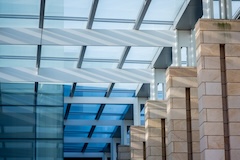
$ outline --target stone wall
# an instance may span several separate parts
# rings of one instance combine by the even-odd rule
[[[145,121],[146,137],[145,135],[146,143],[146,159],[149,160],[160,160],[164,159],[164,156],[166,159],[166,151],[165,153],[166,147],[165,145],[166,139],[164,136],[165,128],[166,110],[166,102],[164,101],[153,101],[149,100],[145,105]]]
[[[198,84],[199,95],[198,93],[200,117],[201,158],[204,160],[220,160],[218,159],[227,160],[229,159],[234,160],[238,160],[240,156],[240,26],[240,21],[228,20],[201,20],[196,24],[197,60]]]
[[[166,73],[167,91],[167,122],[168,130],[167,135],[168,139],[167,150],[167,160],[200,160],[199,145],[200,147],[199,140],[198,108],[197,83],[197,73],[196,68],[186,67],[169,67]]]
[[[130,138],[131,154],[131,160],[143,160],[144,154],[144,149],[143,145],[144,147],[145,137],[145,127],[143,126],[131,126],[130,129]]]
[[[130,151],[130,146],[126,145],[118,145],[118,152],[117,159],[120,160],[131,160]]]

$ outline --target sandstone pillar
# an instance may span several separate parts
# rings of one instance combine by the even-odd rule
[[[198,88],[199,92],[198,96],[199,102],[200,120],[201,156],[202,160],[237,160],[240,156],[240,26],[240,21],[226,20],[200,20],[196,25],[197,59],[198,81]]]
[[[143,148],[145,141],[145,127],[143,126],[131,126],[130,129],[130,142],[131,156],[131,160],[143,160],[144,154],[144,146]]]
[[[169,67],[166,73],[167,91],[167,122],[168,130],[167,135],[168,139],[167,150],[167,154],[168,160],[200,160],[199,137],[198,107],[197,84],[197,73],[196,68],[188,67]]]
[[[130,152],[130,146],[126,145],[118,145],[118,153],[117,157],[119,157],[116,159],[121,160],[130,160],[131,159]]]
[[[159,101],[149,100],[145,105],[145,127],[146,133],[145,137],[146,141],[146,160],[165,160],[166,158],[166,140],[165,129],[166,109],[166,102],[164,101]]]

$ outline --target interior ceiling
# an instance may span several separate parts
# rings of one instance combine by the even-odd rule
[[[77,29],[134,30],[168,30],[173,29],[174,25],[178,29],[192,29],[195,23],[202,15],[202,2],[199,0],[191,0],[186,9],[182,8],[186,0],[90,0],[42,0],[38,1],[34,0],[0,0],[0,28],[41,28]],[[150,69],[153,67],[159,69],[165,69],[172,64],[172,48],[170,47],[126,46],[68,46],[46,45],[0,45],[0,67],[25,67],[48,68],[103,68],[132,69]],[[64,96],[67,97],[124,97],[149,97],[149,84],[117,83],[108,83],[82,84],[71,82],[64,84]],[[131,104],[111,105],[113,104],[78,104],[64,103],[64,120],[94,120],[98,121],[105,120],[111,121],[116,120],[133,120],[133,108]],[[64,137],[76,137],[93,139],[96,138],[119,138],[121,134],[121,130],[119,126],[98,126],[87,124],[84,126],[64,126]],[[80,141],[79,143],[64,143],[64,153],[105,152],[110,151],[109,143],[89,143]],[[178,22],[174,22],[181,9],[185,11]],[[161,99],[162,91],[160,86],[158,91]]]

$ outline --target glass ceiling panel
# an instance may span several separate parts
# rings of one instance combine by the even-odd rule
[[[95,138],[110,138],[112,134],[111,133],[107,134],[103,134],[93,133],[92,137]]]
[[[39,20],[37,19],[24,19],[8,18],[1,18],[3,16],[0,16],[0,23],[0,27],[13,27],[14,25],[14,28],[38,28],[39,24]]]
[[[108,47],[104,46],[88,46],[86,50],[85,57],[83,58],[90,59],[120,59],[121,56],[123,52],[124,48],[125,47],[116,47],[106,46]]]
[[[40,11],[40,1],[32,0],[0,0],[0,14],[20,15],[39,15]]]
[[[11,57],[16,56],[22,57],[35,56],[36,58],[37,50],[37,46],[31,45],[0,45],[0,55],[1,57],[6,56],[10,56],[8,57],[13,56]]]
[[[103,62],[84,62],[83,60],[82,67],[83,68],[116,68],[118,64],[118,63]]]
[[[84,115],[79,113],[75,114],[77,113],[69,113],[68,119],[84,120],[94,120],[96,116],[97,115]]]
[[[109,104],[105,105],[105,107],[102,113],[104,114],[107,113],[114,114],[112,113],[123,114],[124,113],[128,105],[112,105]]]
[[[158,49],[158,47],[131,47],[131,48],[126,59],[126,61],[131,60],[148,61],[152,61],[152,60],[156,53]]]
[[[121,91],[117,90],[119,91],[112,91],[112,92],[110,96],[111,97],[134,97],[135,95],[135,91]]]
[[[87,21],[78,21],[62,20],[51,20],[45,19],[44,22],[44,28],[62,28],[77,29],[85,29],[87,25]]]
[[[64,132],[64,137],[82,137],[86,138],[88,135],[88,133],[84,133],[74,132]]]
[[[34,93],[34,83],[21,83],[21,85],[20,85],[17,83],[0,83],[1,92],[5,92],[6,94],[6,92],[19,93]]]
[[[93,131],[96,132],[105,132],[103,133],[108,132],[113,132],[115,128],[115,126],[96,126],[95,130]]]
[[[107,143],[89,143],[87,148],[86,151],[87,152],[98,152],[102,151],[106,144]]]
[[[134,27],[134,23],[121,23],[105,22],[94,22],[93,25],[92,29],[132,29]]]
[[[213,14],[214,18],[215,19],[219,19],[220,18],[219,7],[219,1],[213,1],[213,6],[214,16]]]
[[[168,25],[154,24],[141,24],[139,31],[140,30],[169,30],[172,25]]]
[[[108,86],[110,85],[106,83],[99,83],[95,84],[77,84],[76,91],[75,89],[74,96],[89,97],[104,97],[105,93],[106,94]]]
[[[70,131],[83,132],[89,132],[91,128],[91,126],[65,126],[64,132],[65,131]]]
[[[42,52],[41,54],[42,58],[45,57],[51,57],[68,58],[79,58],[80,52],[81,51],[81,47],[79,46],[42,46]]]
[[[53,67],[58,68],[58,67],[61,68],[76,68],[77,64],[77,60],[73,61],[75,60],[69,61],[61,61],[53,60],[55,61],[51,60],[41,60],[41,68]]]
[[[240,1],[232,1],[232,16],[234,16],[237,12],[238,11],[240,10]]]
[[[45,16],[55,16],[72,17],[88,17],[91,7],[92,1],[90,0],[46,0],[45,12]]]
[[[119,115],[120,116],[114,115],[106,115],[102,114],[100,118],[100,120],[121,120],[119,119],[123,116]]]
[[[105,0],[100,0],[98,6],[97,11],[95,17],[96,18],[102,18],[119,19],[136,19],[141,8],[143,4],[144,0]]]
[[[37,46],[31,45],[0,45],[0,67],[35,67],[36,63]]]
[[[114,86],[113,90],[136,90],[138,86],[138,83],[116,83]]]
[[[174,21],[174,20],[176,16],[183,4],[183,2],[186,0],[152,0],[147,12],[144,18],[144,20],[157,21]]]
[[[147,69],[149,67],[150,63],[148,64],[134,63],[124,63],[123,67],[121,68],[126,69]]]
[[[71,112],[80,113],[97,113],[98,110],[100,106],[100,104],[72,104],[71,107],[70,112],[73,113]]]

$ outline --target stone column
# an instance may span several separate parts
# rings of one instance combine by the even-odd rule
[[[131,126],[130,129],[130,144],[131,156],[131,160],[143,160],[144,154],[144,149],[143,145],[145,141],[145,127],[143,126]]]
[[[240,156],[240,88],[240,25],[240,21],[220,20],[200,20],[196,25],[197,55],[198,85],[199,95],[198,93],[200,117],[200,128],[201,158],[204,160],[238,160]]]
[[[165,124],[164,127],[166,116],[166,102],[164,101],[157,101],[149,100],[145,105],[145,127],[146,133],[145,137],[146,141],[146,160],[159,160],[166,159],[166,149]]]
[[[118,152],[117,159],[120,160],[130,160],[131,159],[130,152],[130,146],[126,145],[118,145]]]
[[[169,67],[166,73],[167,91],[167,125],[168,130],[167,135],[168,139],[167,150],[167,156],[168,160],[199,160],[200,158],[199,130],[198,113],[198,108],[197,85],[197,73],[196,68],[190,67]]]

